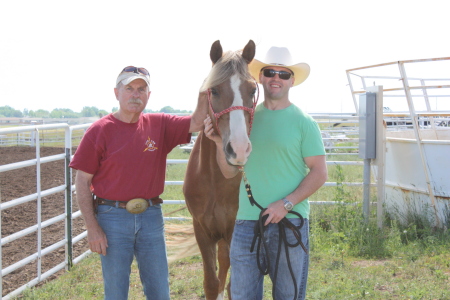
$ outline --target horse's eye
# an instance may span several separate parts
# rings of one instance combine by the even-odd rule
[[[256,92],[256,88],[252,90],[251,95],[252,97],[255,96]]]
[[[212,95],[217,96],[218,96],[218,92],[217,89],[213,88],[211,88],[211,91]]]

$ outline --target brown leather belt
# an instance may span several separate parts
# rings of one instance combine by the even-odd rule
[[[127,210],[133,213],[140,213],[138,212],[134,212],[130,211],[129,206],[127,209],[127,204],[131,201],[135,200],[137,199],[133,199],[128,201],[117,201],[109,200],[102,198],[96,196],[95,198],[94,196],[94,204],[96,208],[99,205],[108,205],[114,207],[122,208]],[[163,199],[159,197],[153,197],[155,198],[148,199],[138,198],[139,200],[144,201],[147,203],[148,207],[156,204],[160,204],[163,203]]]

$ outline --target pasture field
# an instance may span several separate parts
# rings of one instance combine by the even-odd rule
[[[311,209],[310,230],[311,257],[307,299],[443,299],[450,299],[450,231],[433,228],[420,213],[409,216],[407,224],[403,226],[386,216],[384,229],[378,229],[376,225],[375,209],[372,209],[368,223],[364,222],[361,205],[362,187],[337,186],[333,187],[322,187],[310,200],[333,200],[339,203],[331,206],[313,205]],[[45,284],[25,291],[18,299],[103,299],[103,289],[100,264],[98,255],[92,255],[75,266],[72,270]],[[201,257],[197,254],[170,263],[170,276],[171,298],[175,300],[187,299],[191,300],[204,299],[202,284],[203,278]],[[362,167],[349,165],[341,166],[329,166],[329,181],[341,182],[362,181]],[[136,265],[133,264],[129,299],[144,299]],[[168,165],[167,180],[183,180],[185,164]],[[166,186],[162,199],[184,199],[180,186]],[[190,155],[177,148],[169,156],[173,159],[186,159]],[[271,299],[271,284],[266,275],[264,299]],[[166,226],[189,226],[191,221],[168,221]],[[330,156],[327,160],[355,160],[355,156]],[[168,213],[182,207],[177,205],[163,205],[164,212]],[[189,213],[185,208],[169,216],[183,216],[189,218]],[[168,232],[167,239],[171,240],[174,235]],[[169,251],[173,250],[169,244]]]
[[[0,146],[28,146],[32,145],[37,140],[37,136],[35,132],[31,131],[32,132],[9,133],[0,136]],[[64,147],[65,135],[65,130],[60,128],[55,129],[49,129],[41,130],[37,133],[39,134],[40,146],[45,147]],[[72,146],[78,146],[79,143],[84,133],[84,129],[77,129],[72,132]],[[18,126],[6,126],[2,125],[0,128],[16,127]]]

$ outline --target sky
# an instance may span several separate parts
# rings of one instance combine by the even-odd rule
[[[144,1],[88,0],[73,1],[33,0],[17,1],[5,0],[0,3],[0,106],[8,105],[19,110],[68,108],[79,113],[84,106],[92,106],[109,111],[118,105],[113,90],[117,76],[124,67],[132,65],[149,69],[151,76],[151,94],[147,108],[157,111],[165,106],[185,110],[194,110],[197,103],[198,90],[211,68],[209,53],[212,43],[220,39],[224,51],[242,49],[251,38],[256,44],[256,58],[262,60],[270,46],[288,47],[296,63],[305,62],[311,66],[311,74],[305,82],[291,90],[290,100],[307,112],[354,112],[354,108],[345,70],[353,68],[401,60],[443,57],[450,56],[449,20],[446,0],[380,0],[376,1],[356,0],[234,1],[197,0],[185,1]]]

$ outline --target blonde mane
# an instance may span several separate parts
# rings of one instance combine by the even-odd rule
[[[224,82],[230,78],[233,74],[238,74],[242,80],[254,80],[248,71],[248,63],[242,56],[242,49],[237,51],[229,51],[225,52],[221,58],[214,64],[208,76],[201,87],[200,92],[205,91],[210,88],[218,85]]]

